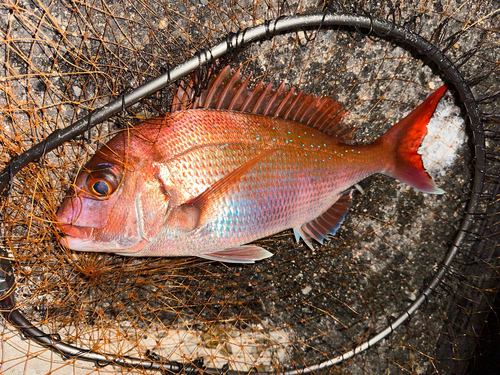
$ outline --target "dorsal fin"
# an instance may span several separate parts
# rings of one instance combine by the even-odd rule
[[[190,82],[187,86],[187,88],[184,87],[184,82],[180,81],[179,85],[172,101],[170,111],[171,113],[183,110],[189,108],[191,99],[194,94],[194,90],[192,89],[193,81]]]
[[[288,89],[283,82],[277,90],[273,90],[271,83],[266,86],[261,80],[254,89],[248,89],[249,74],[243,81],[240,68],[233,76],[228,65],[217,75],[212,76],[207,87],[195,101],[191,108],[223,109],[264,115],[296,121],[314,128],[347,142],[353,141],[352,135],[354,128],[349,124],[342,123],[346,113],[342,104],[330,98],[320,96],[316,97],[311,94],[304,94],[302,90],[297,94],[294,87]],[[184,107],[182,103],[192,103],[195,92],[193,88],[196,83],[193,78],[186,88],[180,84],[172,103],[172,111],[177,111],[188,108],[188,104]]]

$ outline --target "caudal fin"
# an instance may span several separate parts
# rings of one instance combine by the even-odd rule
[[[438,103],[447,90],[447,86],[442,86],[433,93],[422,103],[403,119],[396,124],[377,141],[382,143],[394,154],[394,162],[385,173],[400,180],[405,183],[417,189],[427,193],[438,194],[444,194],[443,190],[438,188],[428,173],[424,169],[421,156],[417,153],[423,139],[427,132],[427,126],[435,110]]]

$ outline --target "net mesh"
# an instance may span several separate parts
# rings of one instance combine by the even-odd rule
[[[254,265],[231,265],[190,258],[129,258],[106,254],[74,252],[59,245],[55,213],[76,175],[98,148],[119,130],[168,111],[175,86],[169,86],[46,155],[17,174],[1,202],[1,243],[15,270],[15,304],[33,324],[46,332],[59,334],[64,342],[100,353],[164,361],[180,361],[213,368],[265,372],[299,369],[328,360],[357,346],[386,327],[410,305],[438,268],[463,219],[474,173],[471,133],[465,130],[465,112],[451,92],[439,106],[422,150],[427,168],[446,193],[441,196],[424,195],[391,178],[377,175],[363,181],[342,227],[325,245],[310,249],[287,231],[257,242],[275,255]],[[433,373],[463,357],[456,344],[461,330],[475,343],[458,310],[482,323],[494,295],[497,278],[498,196],[498,113],[499,32],[498,5],[494,1],[377,3],[368,1],[320,3],[313,1],[131,1],[24,1],[0,3],[0,167],[5,167],[11,158],[101,106],[179,64],[229,34],[279,16],[328,10],[370,15],[400,24],[438,45],[458,66],[480,102],[487,138],[486,185],[474,223],[445,280],[420,311],[382,343],[328,371],[354,373]],[[350,27],[326,27],[315,30],[298,30],[236,50],[215,63],[216,69],[228,64],[252,75],[254,82],[286,82],[310,93],[332,97],[344,103],[360,143],[373,141],[441,85],[443,77],[435,67],[402,43]],[[144,373],[148,370],[103,366],[66,358],[21,337],[16,329],[5,322],[1,331],[1,368],[5,375],[36,370],[40,373]]]

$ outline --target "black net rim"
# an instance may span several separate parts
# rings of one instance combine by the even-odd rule
[[[485,136],[476,100],[460,72],[450,59],[432,43],[407,29],[394,23],[374,18],[368,15],[332,14],[325,12],[318,14],[290,16],[266,21],[261,25],[226,35],[221,43],[197,54],[189,60],[93,112],[64,129],[53,132],[45,140],[12,159],[5,169],[0,173],[0,191],[4,196],[8,196],[13,178],[19,171],[33,161],[43,159],[46,154],[62,144],[87,131],[98,124],[164,87],[222,56],[250,43],[300,29],[319,29],[323,27],[342,26],[360,28],[381,38],[393,38],[405,45],[411,46],[421,54],[426,56],[436,65],[459,94],[469,118],[469,126],[473,136],[474,154],[474,177],[466,211],[455,237],[432,280],[412,304],[393,322],[384,330],[361,345],[342,355],[299,371],[295,370],[285,373],[290,375],[318,370],[341,362],[369,348],[387,336],[412,315],[427,299],[442,280],[456,255],[474,220],[474,215],[479,204],[485,178],[484,168],[486,163],[485,146]],[[14,274],[7,254],[3,248],[0,260],[0,306],[7,321],[16,327],[26,336],[66,357],[76,357],[80,359],[94,362],[99,366],[113,364],[128,367],[190,373],[236,374],[240,372],[224,369],[211,369],[193,364],[185,365],[174,362],[161,363],[126,357],[116,357],[110,354],[102,354],[63,343],[57,335],[47,334],[37,328],[16,308],[13,293],[15,286]]]

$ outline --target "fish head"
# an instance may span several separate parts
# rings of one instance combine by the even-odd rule
[[[72,250],[134,254],[140,252],[158,232],[166,216],[169,204],[169,197],[163,192],[161,184],[155,177],[154,167],[150,157],[152,148],[150,142],[144,143],[123,131],[101,148],[79,172],[73,185],[57,211],[58,226],[64,234],[60,242]]]

